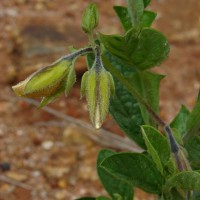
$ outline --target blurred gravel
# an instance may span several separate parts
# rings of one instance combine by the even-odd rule
[[[96,158],[98,152],[102,147],[84,136],[84,130],[72,124],[64,127],[54,126],[59,119],[22,101],[18,101],[9,87],[24,78],[35,70],[52,62],[60,56],[69,52],[67,46],[73,45],[80,47],[87,44],[87,38],[81,30],[81,19],[82,11],[89,1],[59,0],[55,1],[41,0],[1,0],[0,5],[0,120],[0,164],[4,162],[9,163],[11,170],[4,172],[0,171],[0,200],[70,200],[83,196],[89,196],[106,195],[98,179],[95,168]],[[171,52],[168,60],[163,63],[161,67],[156,67],[154,71],[167,75],[161,84],[160,116],[169,123],[183,104],[192,109],[200,87],[200,63],[199,59],[200,53],[200,19],[199,15],[200,1],[192,0],[179,0],[175,1],[169,0],[152,1],[151,9],[159,13],[154,27],[162,31],[169,39],[171,46]],[[87,122],[89,122],[86,104],[84,100],[79,100],[79,79],[85,69],[84,59],[79,59],[77,64],[78,76],[77,84],[67,99],[63,97],[50,106],[56,110]],[[99,30],[105,34],[122,33],[122,29],[112,8],[113,4],[121,5],[126,1],[116,0],[105,1],[93,0],[99,5],[100,13],[100,23]],[[110,116],[103,127],[118,134],[122,134]],[[150,200],[155,198],[137,189],[135,200]],[[1,176],[14,183],[21,183],[27,185],[28,189],[1,180]],[[45,122],[40,126],[36,125],[40,122]]]

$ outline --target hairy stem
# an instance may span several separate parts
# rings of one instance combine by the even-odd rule
[[[59,59],[69,59],[69,58],[73,60],[74,58],[85,55],[89,53],[93,52],[93,48],[89,47],[85,47],[85,48],[80,49],[70,54],[64,56]]]
[[[149,105],[133,87],[129,83],[118,70],[115,69],[105,55],[102,55],[102,58],[106,68],[123,84],[137,101],[143,105],[155,121],[164,129],[166,137],[167,137],[170,145],[171,151],[173,154],[176,161],[177,166],[180,171],[182,171],[186,168],[183,167],[185,166],[182,160],[179,155],[180,148],[173,135],[170,126],[165,123]]]
[[[96,46],[96,45],[94,37],[93,32],[90,32],[88,35],[89,38],[89,42],[92,48],[94,49]]]

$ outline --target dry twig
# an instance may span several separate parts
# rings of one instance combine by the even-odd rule
[[[22,188],[26,190],[33,190],[33,187],[30,186],[24,183],[19,182],[8,178],[5,176],[1,175],[0,177],[0,181],[7,183],[11,185],[16,186]]]
[[[42,108],[42,109],[51,114],[63,120],[67,123],[76,124],[78,128],[83,128],[87,130],[88,131],[82,131],[85,135],[99,144],[100,144],[103,146],[112,148],[117,149],[125,150],[139,153],[143,152],[143,150],[131,141],[128,138],[119,136],[108,131],[103,129],[96,130],[89,124],[80,120],[74,118],[66,115],[55,110],[47,106],[45,107]],[[23,100],[28,103],[33,105],[37,106],[40,104],[36,101],[31,99],[24,98]]]

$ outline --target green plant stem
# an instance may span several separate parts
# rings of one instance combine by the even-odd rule
[[[89,32],[91,33],[88,33],[89,42],[92,48],[95,49],[96,47],[96,45],[94,37],[93,32]]]
[[[55,62],[57,62],[63,59],[69,59],[70,58],[72,60],[77,57],[85,55],[91,52],[93,52],[93,48],[89,47],[85,47],[85,48],[80,49],[70,54],[66,55],[62,57]]]
[[[179,155],[180,148],[173,135],[170,126],[165,123],[154,111],[144,99],[138,93],[129,83],[118,70],[115,69],[105,55],[102,55],[103,63],[104,63],[106,68],[125,86],[135,99],[145,107],[149,113],[158,124],[164,129],[166,136],[168,139],[171,149],[171,151],[174,155],[178,169],[181,171],[185,170],[183,161],[182,160]]]

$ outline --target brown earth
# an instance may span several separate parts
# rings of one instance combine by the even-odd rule
[[[92,130],[82,126],[75,120],[71,122],[59,118],[43,110],[39,110],[26,101],[16,98],[10,88],[14,84],[23,79],[33,71],[52,62],[60,56],[69,52],[67,46],[73,45],[77,48],[87,44],[87,38],[81,30],[81,14],[88,1],[60,0],[55,1],[41,0],[0,0],[0,7],[0,134],[0,164],[9,163],[11,168],[6,172],[0,171],[0,200],[53,200],[72,199],[82,196],[91,196],[106,195],[97,177],[95,169],[96,156],[99,150],[105,146],[88,138],[84,134],[94,134]],[[199,14],[200,6],[200,1],[192,0],[179,0],[175,1],[169,0],[153,0],[149,9],[156,11],[158,15],[154,27],[163,32],[169,39],[171,50],[169,58],[159,67],[153,70],[168,76],[161,83],[160,115],[167,123],[173,118],[183,103],[190,109],[193,107],[200,88],[200,18]],[[79,101],[79,80],[85,68],[84,58],[77,62],[78,78],[76,86],[67,98],[63,97],[50,105],[55,110],[89,123],[86,104],[84,100]],[[122,29],[112,8],[113,4],[120,5],[126,1],[116,0],[104,1],[96,0],[100,11],[100,22],[99,31],[107,34],[116,33],[121,33]],[[120,134],[119,129],[110,116],[104,125],[104,129]],[[154,199],[153,195],[149,196],[140,190],[136,190],[136,199]]]

